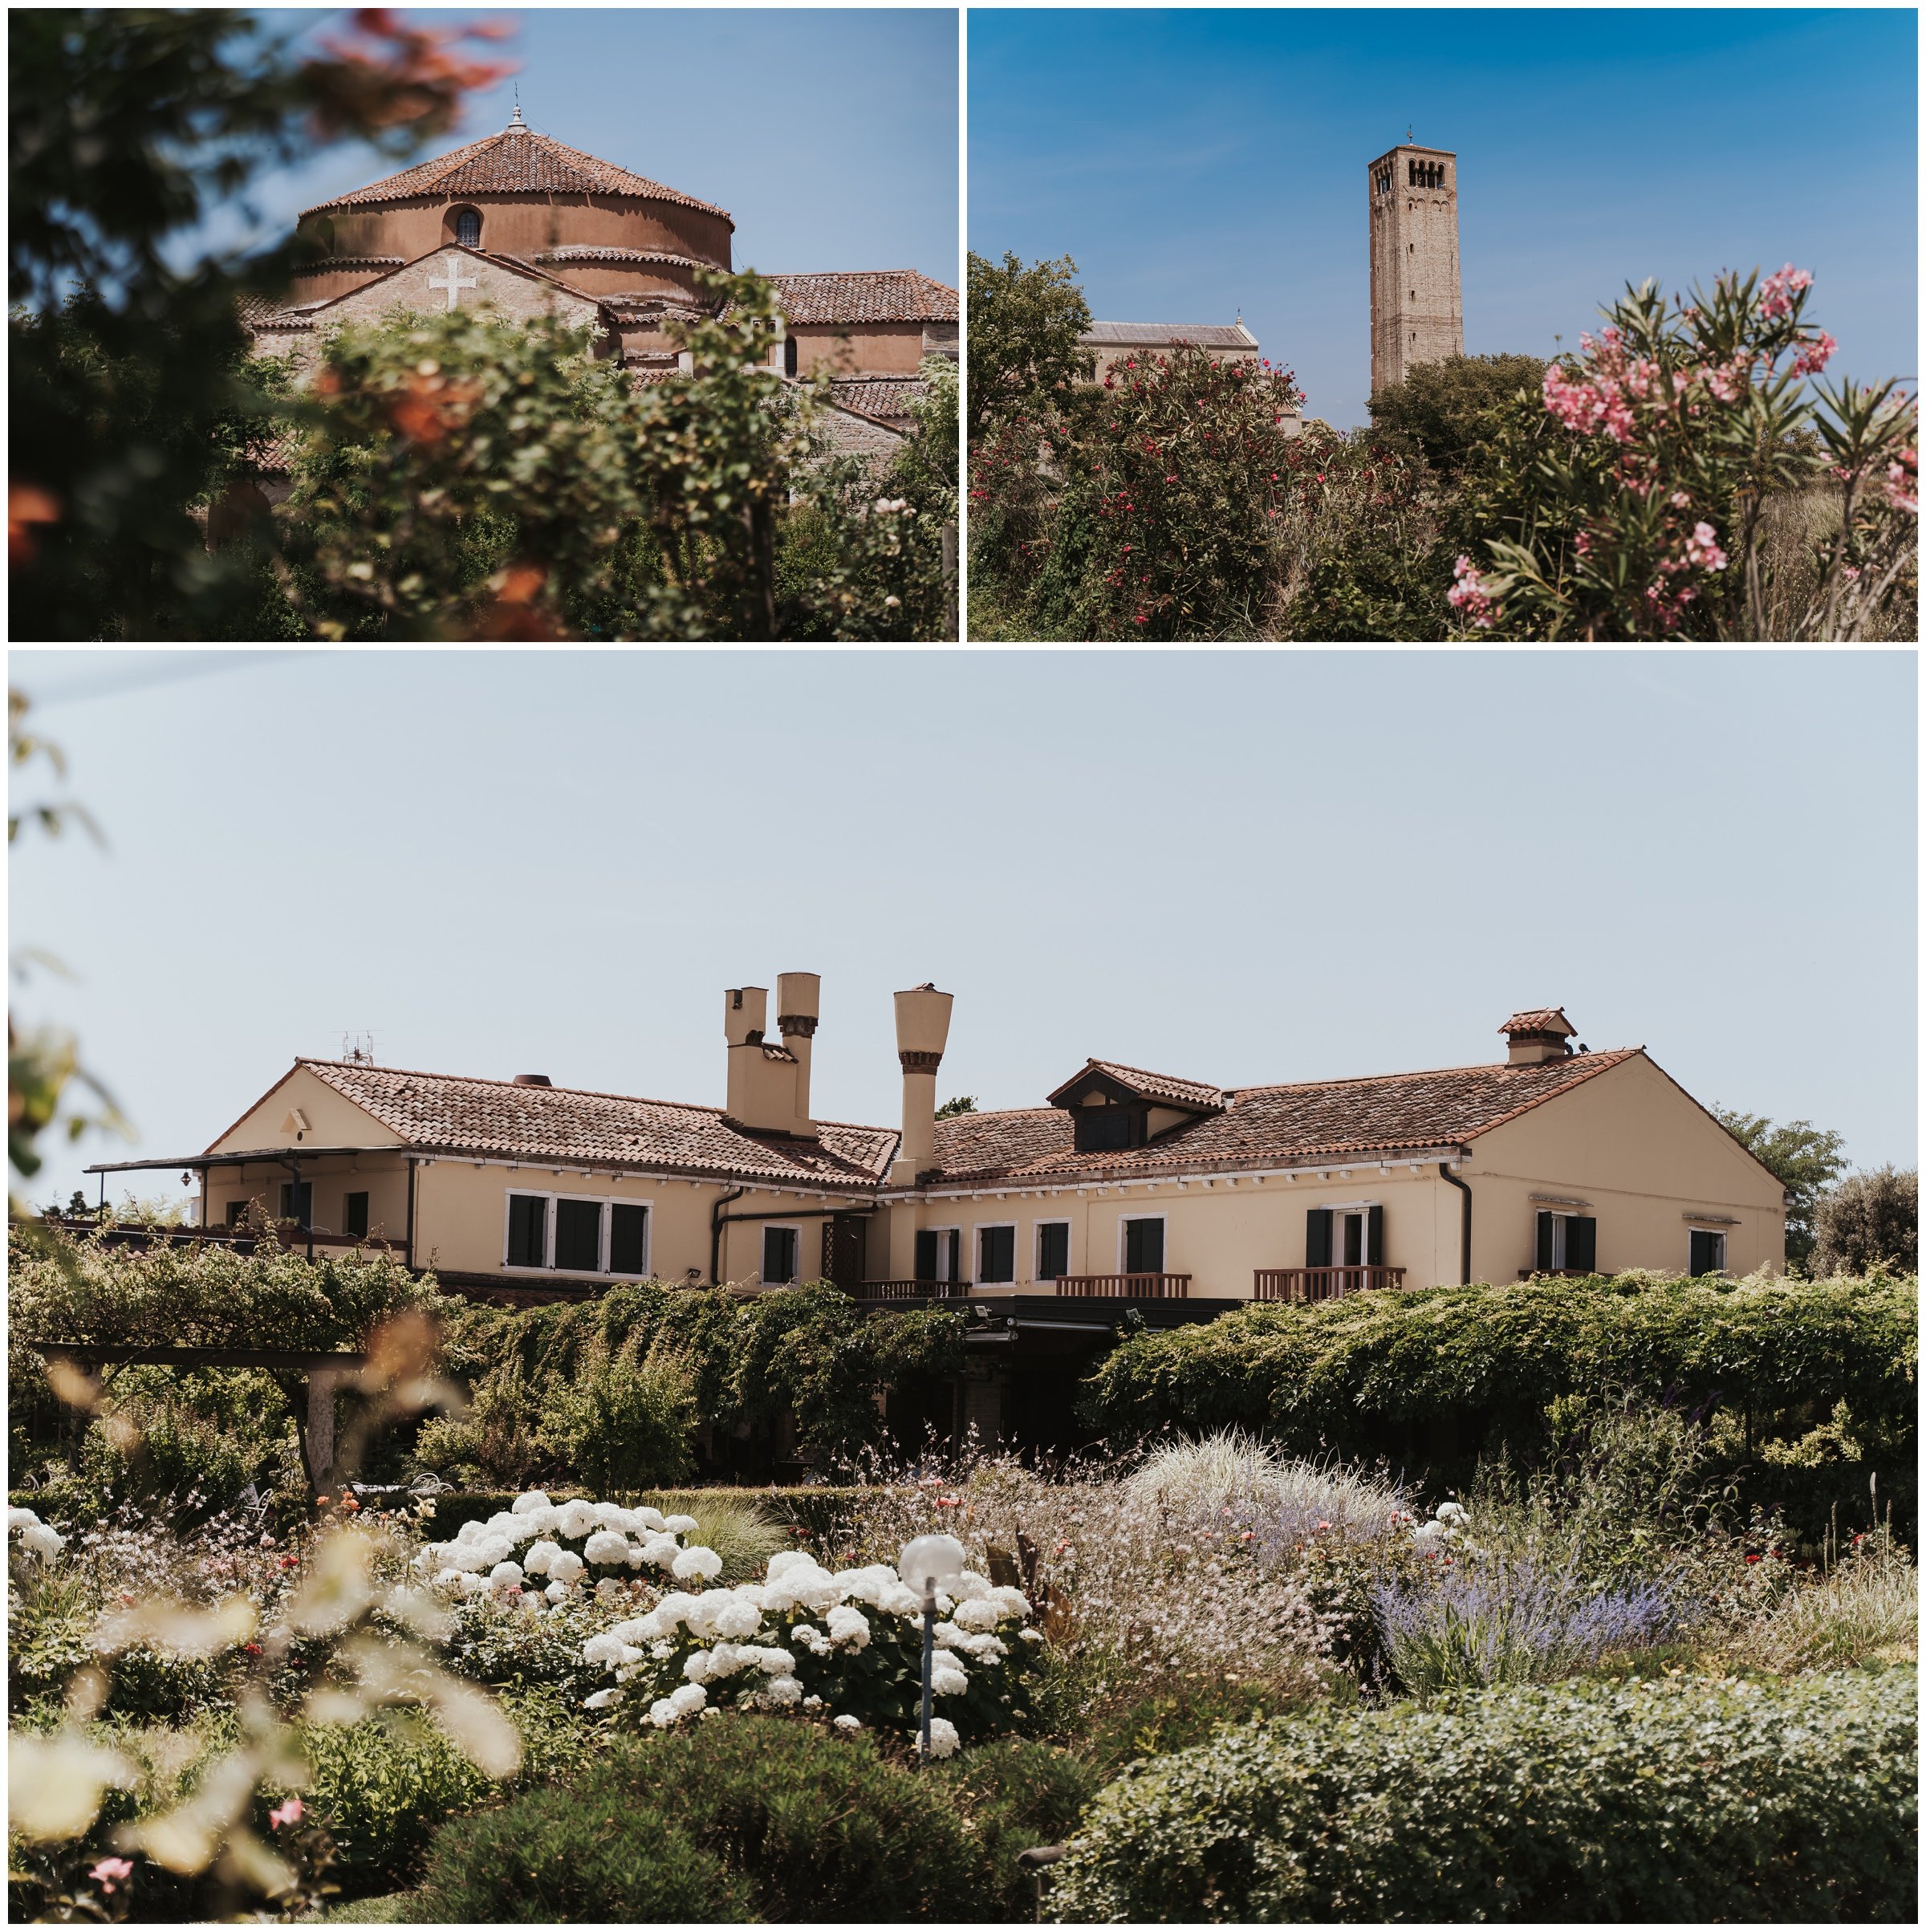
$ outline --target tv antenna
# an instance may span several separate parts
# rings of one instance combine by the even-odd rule
[[[372,1032],[343,1035],[340,1057],[345,1062],[358,1064],[372,1065],[375,1064],[375,1036]]]

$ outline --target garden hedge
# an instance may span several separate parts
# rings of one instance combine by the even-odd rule
[[[1625,1390],[1731,1422],[1734,1462],[1757,1467],[1796,1503],[1799,1446],[1815,1433],[1829,1437],[1809,1458],[1815,1467],[1849,1463],[1851,1499],[1866,1498],[1869,1474],[1909,1527],[1916,1455],[1917,1279],[1875,1274],[1859,1279],[1673,1279],[1635,1275],[1366,1293],[1318,1304],[1249,1306],[1198,1325],[1129,1338],[1103,1359],[1086,1385],[1082,1413],[1119,1446],[1171,1430],[1195,1434],[1233,1426],[1258,1432],[1294,1454],[1391,1460],[1461,1478],[1476,1454],[1501,1446],[1530,1462],[1548,1442],[1547,1408],[1560,1397]]]
[[[1056,1873],[1053,1914],[1072,1921],[1905,1921],[1916,1919],[1916,1681],[1911,1668],[1783,1680],[1674,1679],[1489,1691],[1356,1714],[1335,1713],[1225,1729],[1209,1744],[1142,1763],[1098,1795]]]

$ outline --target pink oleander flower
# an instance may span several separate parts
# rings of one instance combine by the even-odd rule
[[[1448,602],[1477,628],[1491,628],[1495,618],[1497,605],[1483,588],[1480,573],[1468,556],[1460,555],[1454,564],[1454,584],[1446,594]]]
[[[1917,514],[1917,448],[1907,448],[1900,452],[1898,460],[1888,466],[1884,490],[1888,500],[1896,507]]]
[[[269,1814],[270,1826],[278,1830],[283,1825],[299,1824],[303,1815],[303,1804],[298,1796],[291,1796],[280,1806],[271,1809]]]
[[[1791,296],[1811,287],[1814,278],[1810,272],[1796,269],[1789,262],[1778,272],[1766,279],[1761,288],[1760,314],[1767,319],[1774,319],[1790,313],[1793,306]]]
[[[1818,341],[1806,346],[1791,365],[1791,373],[1796,376],[1822,372],[1838,346],[1835,339],[1822,331]]]
[[[1727,563],[1726,554],[1718,547],[1715,530],[1709,523],[1700,522],[1687,542],[1686,554],[1688,561],[1698,567],[1713,571],[1722,570]]]
[[[1689,506],[1690,499],[1687,493],[1681,490],[1674,492],[1669,500],[1673,507],[1683,509]]]
[[[130,1861],[121,1857],[110,1857],[100,1860],[89,1869],[87,1876],[100,1885],[104,1893],[111,1896],[119,1885],[130,1880],[134,1869]]]

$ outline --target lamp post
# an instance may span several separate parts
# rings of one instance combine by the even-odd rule
[[[928,1535],[912,1539],[902,1549],[898,1566],[900,1576],[913,1588],[921,1587],[923,1628],[920,1744],[920,1761],[927,1763],[930,1755],[933,1634],[938,1589],[953,1592],[960,1585],[968,1554],[957,1539],[945,1535]]]

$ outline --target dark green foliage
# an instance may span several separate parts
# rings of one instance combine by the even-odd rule
[[[1552,1442],[1551,1405],[1561,1397],[1611,1388],[1740,1424],[1735,1470],[1766,1442],[1800,1438],[1843,1403],[1892,1460],[1881,1472],[1882,1493],[1909,1522],[1916,1439],[1916,1283],[1910,1279],[1692,1281],[1631,1276],[1376,1292],[1310,1306],[1253,1306],[1200,1325],[1127,1340],[1101,1361],[1086,1387],[1086,1415],[1119,1443],[1172,1429],[1194,1434],[1234,1425],[1260,1432],[1294,1454],[1392,1458],[1442,1484],[1464,1479],[1479,1451],[1504,1450],[1529,1466]],[[1822,1520],[1798,1526],[1816,1535]]]
[[[733,1922],[751,1917],[749,1887],[710,1849],[698,1844],[662,1813],[621,1801],[613,1790],[590,1792],[551,1788],[525,1796],[498,1809],[457,1820],[440,1832],[421,1889],[404,1902],[408,1922],[435,1923],[507,1922],[633,1924],[665,1922]]]
[[[973,253],[968,261],[969,436],[973,442],[989,420],[1032,413],[1089,375],[1094,358],[1079,340],[1092,319],[1070,258],[1024,266],[1016,254],[1006,253],[1001,266]]]
[[[1034,1907],[1031,1880],[1014,1863],[1022,1849],[1060,1839],[1071,1828],[1095,1782],[1087,1771],[1048,1747],[1011,1743],[988,1746],[927,1769],[883,1755],[868,1735],[850,1737],[794,1721],[741,1715],[629,1743],[568,1790],[533,1793],[490,1815],[498,1825],[466,1820],[441,1832],[412,1916],[456,1921],[526,1918],[515,1895],[532,1886],[550,1917],[634,1922],[652,1917],[857,1922],[1029,1918]],[[593,1866],[598,1885],[626,1869],[651,1885],[658,1847],[694,1844],[717,1861],[706,1896],[685,1909],[652,1910],[612,1894],[566,1892],[549,1846],[579,1848],[576,1821],[591,1818],[610,1849]],[[668,1869],[685,1870],[678,1849]]]
[[[1209,1745],[1155,1760],[1120,1779],[1096,1799],[1052,1887],[1053,1906],[1065,1919],[1156,1921],[1635,1921],[1914,1920],[1916,1901],[1916,1686],[1909,1670],[1771,1681],[1682,1678],[1487,1692],[1383,1710],[1322,1715],[1224,1731]]]
[[[1847,1169],[1843,1135],[1817,1129],[1804,1119],[1778,1125],[1765,1116],[1721,1107],[1713,1109],[1720,1120],[1781,1182],[1787,1191],[1786,1248],[1788,1266],[1802,1266],[1811,1255],[1814,1242],[1814,1217],[1821,1198]],[[1832,1267],[1828,1272],[1863,1273],[1866,1263]]]
[[[1405,457],[1420,457],[1436,471],[1456,476],[1479,451],[1493,426],[1495,411],[1522,390],[1536,398],[1547,365],[1542,359],[1526,355],[1457,356],[1412,368],[1402,383],[1390,385],[1370,398],[1367,405],[1376,437],[1388,448]]]
[[[1901,1171],[1889,1165],[1867,1173],[1850,1176],[1819,1200],[1814,1215],[1814,1271],[1859,1274],[1879,1267],[1916,1275],[1919,1221],[1917,1169]]]

